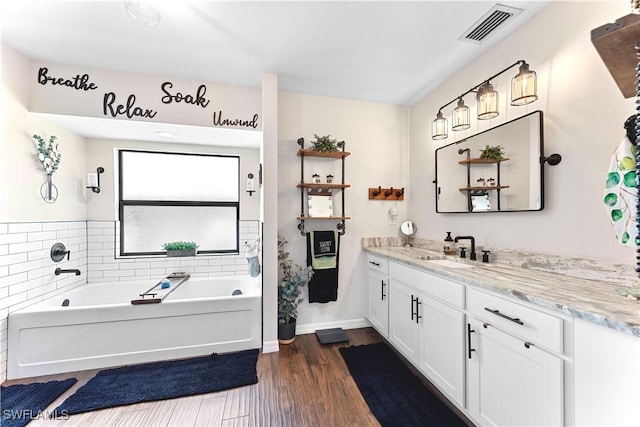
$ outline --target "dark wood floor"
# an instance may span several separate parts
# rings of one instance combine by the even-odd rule
[[[293,344],[280,346],[280,352],[260,354],[257,367],[259,381],[255,385],[214,393],[155,402],[144,403],[74,415],[65,420],[33,420],[28,427],[59,425],[64,426],[287,426],[378,426],[379,424],[368,408],[352,378],[338,350],[341,346],[367,344],[383,341],[382,337],[371,328],[346,330],[350,343],[320,345],[315,334],[299,335]],[[51,411],[78,388],[89,380],[98,371],[85,371],[73,373],[19,380],[8,381],[3,385],[77,377],[79,382],[48,407],[46,411]]]

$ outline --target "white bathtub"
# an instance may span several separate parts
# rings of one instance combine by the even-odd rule
[[[161,360],[235,351],[261,347],[262,306],[261,299],[261,277],[232,276],[230,277],[192,278],[183,283],[167,296],[163,302],[155,304],[132,305],[130,301],[153,286],[158,281],[145,281],[87,284],[10,314],[8,321],[8,365],[7,377],[11,379]],[[242,295],[232,296],[233,290],[242,290]],[[61,306],[65,299],[69,299],[69,306]]]

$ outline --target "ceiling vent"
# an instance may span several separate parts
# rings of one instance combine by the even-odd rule
[[[459,40],[468,41],[474,43],[481,44],[499,28],[503,26],[508,21],[523,11],[519,9],[498,4],[496,4],[459,38]]]

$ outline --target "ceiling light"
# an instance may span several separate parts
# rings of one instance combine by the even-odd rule
[[[520,65],[518,74],[513,77],[511,84],[511,105],[519,106],[528,104],[537,100],[537,79],[535,71],[529,70],[529,65],[523,60],[519,60],[514,63],[453,99],[441,107],[438,111],[436,118],[432,123],[432,139],[439,140],[447,138],[447,121],[442,114],[442,110],[457,100],[457,106],[452,113],[452,127],[453,131],[465,130],[470,127],[469,107],[465,105],[463,97],[472,92],[476,93],[477,109],[477,119],[482,120],[491,119],[499,115],[498,92],[493,88],[491,81],[516,65]]]
[[[171,139],[176,137],[176,135],[174,133],[166,131],[156,131],[155,134],[163,138]]]
[[[124,3],[127,12],[132,18],[141,23],[151,26],[155,26],[159,24],[161,17],[160,11],[153,6],[149,2],[135,1],[125,1]]]

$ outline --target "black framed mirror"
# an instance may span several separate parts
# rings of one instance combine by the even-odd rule
[[[439,148],[435,152],[435,161],[436,213],[475,213],[529,211],[539,211],[544,208],[543,173],[543,112],[538,110],[474,135]],[[488,157],[482,156],[485,149],[486,153]]]

